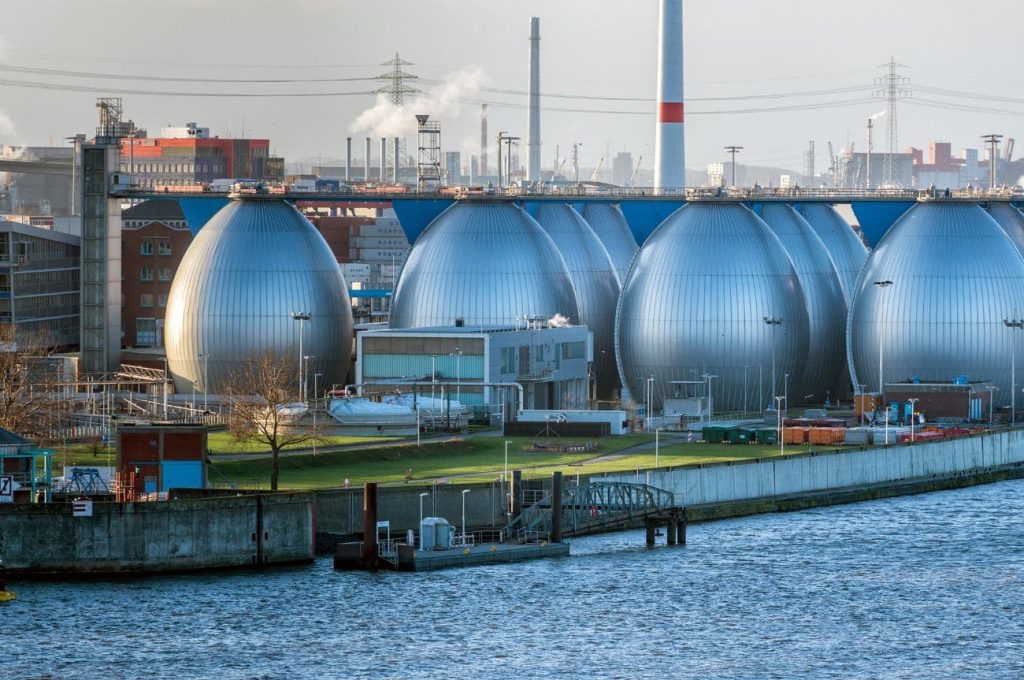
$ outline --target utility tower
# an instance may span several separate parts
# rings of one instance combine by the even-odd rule
[[[418,125],[418,152],[417,187],[419,191],[435,191],[441,186],[441,131],[439,122],[429,120],[429,116],[425,114],[417,114],[416,118]]]
[[[805,152],[805,163],[806,187],[811,188],[815,186],[815,140],[809,140],[809,146],[808,151]]]
[[[990,177],[989,186],[990,190],[995,189],[996,184],[998,153],[998,144],[1004,135],[991,133],[982,136],[982,139],[990,146],[989,161],[989,171]]]
[[[890,62],[879,67],[887,69],[886,75],[876,78],[875,83],[879,88],[872,93],[875,98],[885,98],[887,103],[886,118],[888,143],[885,157],[883,177],[883,186],[894,187],[898,185],[898,181],[894,156],[898,151],[897,100],[910,97],[912,93],[909,87],[910,79],[897,74],[897,68],[906,68],[906,65],[895,62],[894,58],[890,56]]]
[[[383,66],[392,66],[390,71],[374,78],[387,84],[374,91],[378,94],[385,94],[393,105],[400,106],[404,104],[404,94],[417,94],[422,91],[409,85],[406,81],[417,80],[418,76],[402,71],[403,66],[413,65],[413,63],[401,59],[397,52],[393,59],[382,63]],[[400,144],[396,155],[388,160],[395,169],[396,181],[399,174],[398,170],[400,163],[400,159],[404,140]],[[382,169],[387,162],[382,157],[381,161]]]

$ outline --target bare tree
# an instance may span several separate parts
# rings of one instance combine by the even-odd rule
[[[17,433],[38,442],[47,442],[58,423],[62,399],[57,370],[46,360],[52,349],[48,346],[43,335],[31,335],[17,334],[11,324],[0,324],[0,427]]]
[[[283,354],[272,351],[267,351],[261,354],[250,355],[246,360],[242,369],[232,372],[227,390],[231,408],[229,420],[229,428],[236,440],[254,442],[267,445],[272,453],[270,484],[271,490],[277,490],[279,474],[279,454],[283,448],[308,441],[313,435],[297,422],[305,410],[296,411],[296,383],[297,363]]]

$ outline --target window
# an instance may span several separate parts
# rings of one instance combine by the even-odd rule
[[[153,256],[153,245],[152,241],[143,240],[140,245],[140,251],[141,255],[146,256]]]
[[[152,318],[136,318],[136,346],[142,347],[149,346],[155,346],[157,343],[156,335],[157,329],[156,324],[156,320]]]
[[[583,340],[578,342],[561,343],[561,359],[580,359],[585,357],[586,349],[586,344]]]
[[[165,293],[160,293],[157,297],[157,303],[160,308],[166,307],[168,295]]]
[[[165,267],[161,267],[159,270],[159,280],[163,282],[168,282],[172,280],[172,269]]]
[[[171,255],[171,241],[160,241],[158,245],[158,254],[162,256],[167,256]]]
[[[153,294],[149,293],[144,293],[140,295],[140,307],[153,307]]]
[[[153,281],[153,269],[147,266],[140,267],[140,281]]]
[[[516,359],[516,351],[514,347],[509,347],[505,348],[501,348],[500,355],[500,373],[504,374],[513,373],[515,372]]]

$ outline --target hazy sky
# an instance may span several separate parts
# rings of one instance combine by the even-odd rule
[[[371,81],[307,82],[311,80],[365,78],[387,71],[381,64],[399,52],[427,94],[418,107],[442,120],[445,149],[476,153],[479,145],[479,101],[489,101],[491,134],[506,130],[525,137],[527,66],[529,17],[541,17],[541,91],[551,94],[635,98],[639,101],[544,97],[542,119],[543,164],[551,167],[558,144],[564,157],[573,142],[581,142],[581,165],[593,165],[607,148],[643,154],[646,169],[653,160],[657,2],[653,0],[517,0],[244,0],[4,0],[0,42],[0,144],[48,144],[72,133],[95,129],[95,96],[123,96],[128,116],[154,133],[163,125],[196,121],[222,136],[247,134],[271,139],[273,151],[289,159],[342,156],[345,136],[364,137],[352,124],[376,103],[373,95],[226,98],[200,94],[362,93],[382,85]],[[1001,1],[895,0],[687,0],[684,11],[688,168],[723,159],[722,145],[743,145],[740,161],[801,169],[808,140],[816,139],[818,168],[827,165],[827,142],[864,148],[866,118],[886,108],[882,100],[872,100],[870,86],[891,54],[903,64],[914,96],[899,105],[899,145],[925,146],[931,140],[951,141],[955,149],[979,145],[982,133],[1024,134],[1024,74],[1017,34],[1024,23],[1024,3]],[[73,87],[74,91],[10,85],[10,81]],[[113,90],[184,92],[187,96],[117,93]],[[885,148],[885,118],[880,119],[874,148]],[[207,82],[213,80],[306,80],[281,83]],[[96,74],[133,75],[133,79],[99,78]],[[396,119],[410,121],[411,107]],[[784,107],[798,110],[751,112]]]

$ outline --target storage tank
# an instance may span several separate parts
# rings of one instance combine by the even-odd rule
[[[791,403],[823,402],[836,396],[835,390],[846,364],[845,335],[847,305],[837,272],[824,244],[804,218],[791,205],[780,203],[765,203],[759,214],[779,239],[792,260],[806,300],[809,326],[809,343],[806,349],[807,358],[802,380],[790,394]]]
[[[989,204],[989,212],[1015,245],[1019,253],[1024,254],[1024,213],[1009,203],[993,202]]]
[[[1024,310],[1024,263],[1004,230],[977,204],[933,202],[916,204],[893,225],[876,247],[858,280],[848,322],[849,354],[855,379],[869,391],[878,391],[880,349],[885,383],[917,379],[923,382],[949,382],[965,374],[968,381],[992,381],[999,388],[994,401],[996,405],[1010,404],[1010,364],[1014,329],[1007,329],[1002,321]]]
[[[353,319],[345,279],[330,248],[315,227],[291,205],[278,199],[254,195],[235,199],[215,214],[196,236],[181,261],[169,293],[165,317],[165,342],[169,369],[179,392],[197,390],[223,394],[232,372],[241,368],[249,357],[269,350],[292,357],[298,370],[300,337],[302,333],[302,354],[312,357],[307,363],[307,375],[322,374],[322,386],[344,383],[351,351]],[[294,312],[307,312],[311,319],[301,322],[292,317]]]
[[[537,222],[518,206],[508,201],[456,202],[430,223],[416,240],[402,269],[396,288],[390,319],[390,328],[407,328],[455,325],[459,319],[467,326],[505,325],[514,327],[527,317],[553,318],[558,313],[577,324],[579,317],[576,295],[565,264],[554,243]]]
[[[593,374],[598,396],[604,399],[611,398],[619,383],[614,354],[614,330],[615,310],[620,290],[619,280],[606,250],[590,227],[569,204],[542,203],[537,208],[536,219],[554,242],[565,263],[576,292],[580,323],[587,325],[593,334]]]
[[[653,377],[652,392],[656,411],[666,395],[671,395],[670,381],[701,380],[703,375],[712,375],[711,390],[716,412],[764,409],[772,400],[772,368],[774,359],[777,395],[784,394],[786,373],[795,378],[802,372],[808,340],[808,324],[806,302],[794,267],[782,244],[764,222],[743,205],[734,203],[691,202],[671,215],[651,235],[637,254],[620,296],[616,320],[616,351],[624,384],[638,403],[645,400],[648,379]],[[781,320],[781,324],[767,324],[765,319]]]
[[[606,249],[619,277],[620,284],[625,281],[630,265],[638,247],[628,223],[619,206],[615,204],[590,202],[585,205],[583,217],[593,230]]]
[[[868,255],[868,249],[843,217],[830,204],[816,203],[806,203],[799,207],[800,212],[824,243],[835,266],[848,305],[850,304],[855,284]]]

